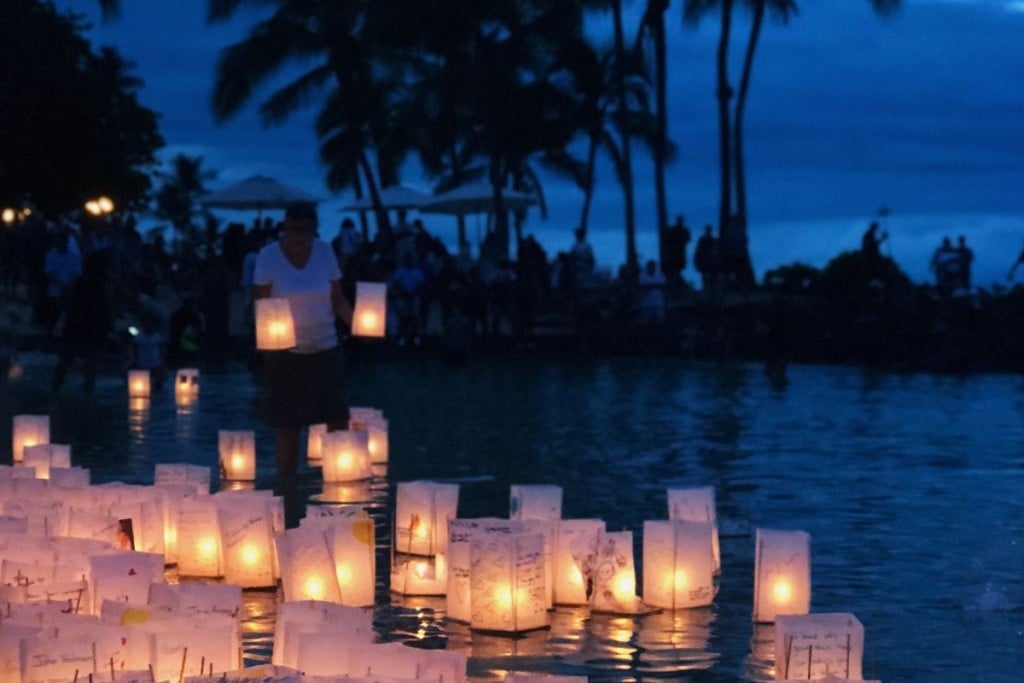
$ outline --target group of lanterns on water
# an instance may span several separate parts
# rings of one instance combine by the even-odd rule
[[[455,683],[466,680],[466,654],[376,643],[371,614],[376,598],[376,525],[362,506],[311,505],[297,528],[285,529],[282,499],[262,490],[226,490],[210,495],[211,469],[188,464],[157,464],[153,486],[90,485],[88,470],[71,466],[71,446],[50,443],[48,415],[16,415],[13,422],[12,466],[0,466],[0,680],[24,683],[92,681],[210,683],[252,679],[288,683],[336,683],[385,678]],[[585,605],[595,612],[631,615],[712,605],[721,564],[714,488],[707,487],[667,489],[668,519],[644,522],[642,598],[637,593],[632,531],[608,532],[601,519],[562,519],[562,489],[554,485],[512,485],[509,518],[457,518],[459,484],[411,480],[396,485],[390,589],[400,596],[446,596],[446,618],[468,623],[470,630],[509,635],[549,627],[549,611],[556,605]],[[775,624],[775,679],[859,681],[864,641],[863,625],[850,613],[810,614],[810,537],[806,532],[756,529],[753,621]],[[348,431],[326,432],[322,424],[309,429],[308,454],[311,464],[322,464],[325,484],[367,481],[388,459],[387,420],[379,409],[354,409]],[[242,669],[240,625],[241,590],[275,588],[280,584],[284,602],[277,607],[272,666]],[[223,430],[217,434],[221,480],[255,480],[255,433]],[[199,371],[183,368],[175,378],[177,400],[198,395]],[[275,300],[257,308],[257,328],[279,341],[288,335],[267,318]],[[509,675],[511,683],[578,683],[586,677]],[[371,316],[359,306],[371,298],[360,287],[355,314],[384,321],[382,290]],[[164,567],[175,563],[179,576],[224,581],[165,584]],[[148,382],[133,374],[127,384],[132,398],[148,395]]]

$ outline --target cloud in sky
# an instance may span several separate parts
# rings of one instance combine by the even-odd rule
[[[882,203],[892,208],[893,254],[915,279],[927,277],[927,260],[943,234],[964,230],[977,245],[980,279],[1006,272],[1001,266],[981,267],[990,248],[1001,258],[1018,250],[1024,201],[1019,185],[1024,163],[1024,128],[1018,123],[1024,107],[1024,60],[1020,60],[1024,2],[1000,0],[905,0],[902,10],[884,20],[871,11],[866,0],[840,2],[805,2],[788,25],[765,23],[748,104],[746,139],[752,253],[759,272],[801,258],[819,267],[839,251],[859,245],[859,233]],[[255,15],[245,14],[227,24],[205,25],[205,0],[152,3],[122,2],[122,17],[114,23],[99,23],[95,0],[64,0],[58,3],[94,18],[93,42],[116,45],[147,83],[140,99],[162,114],[161,129],[169,144],[165,157],[182,150],[199,150],[223,183],[261,171],[327,196],[312,128],[313,110],[299,113],[282,126],[264,129],[253,105],[223,125],[215,125],[209,106],[217,50],[244,37]],[[669,172],[669,210],[686,215],[693,228],[716,220],[718,189],[714,56],[718,24],[712,16],[696,27],[682,25],[678,3],[668,13],[671,134],[681,153]],[[621,263],[624,247],[621,194],[603,164],[591,224],[599,261]],[[551,215],[545,223],[531,216],[526,227],[540,236],[549,252],[568,247],[583,195],[563,179],[546,176]],[[655,255],[652,167],[645,154],[636,154],[638,244],[645,258]],[[731,61],[734,84],[738,78],[748,23],[743,11],[737,17]],[[325,226],[337,222],[336,207],[348,198],[340,195],[321,210]],[[405,182],[426,190],[431,186],[412,163]],[[633,27],[644,3],[635,0],[627,5]],[[591,22],[592,34],[608,36],[606,19]]]

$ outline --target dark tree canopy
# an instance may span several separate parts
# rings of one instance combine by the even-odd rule
[[[149,173],[156,164],[155,151],[164,144],[157,127],[157,115],[137,102],[136,91],[142,82],[128,74],[130,67],[112,47],[95,51],[82,34],[86,27],[79,15],[59,13],[52,3],[39,0],[3,0],[0,4],[0,141],[0,203],[31,202],[43,210],[58,212],[81,207],[86,199],[106,194],[119,206],[142,205],[151,186]]]

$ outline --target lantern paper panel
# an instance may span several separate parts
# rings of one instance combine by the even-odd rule
[[[259,351],[277,351],[290,349],[296,346],[294,322],[289,302],[286,298],[262,298],[254,301],[254,309],[256,333],[256,346]]]
[[[67,529],[65,535],[72,538],[96,540],[113,545],[117,547],[121,546],[122,526],[118,518],[103,510],[72,509],[67,516]]]
[[[162,581],[164,572],[164,559],[162,555],[138,552],[120,552],[112,554],[90,556],[90,581],[93,591],[93,604],[99,606],[106,600],[134,604],[145,604],[149,596],[150,584]]]
[[[14,464],[23,461],[23,448],[27,446],[49,443],[50,439],[50,419],[48,415],[35,415],[26,414],[13,416],[12,433],[12,457]]]
[[[199,370],[196,368],[179,368],[175,375],[175,393],[177,397],[193,397],[199,394]]]
[[[368,448],[370,455],[371,462],[375,464],[386,464],[389,460],[389,441],[387,420],[381,419],[367,423],[366,429],[368,437]]]
[[[177,510],[176,543],[178,570],[180,575],[185,576],[215,578],[223,575],[221,548],[221,534],[217,507],[212,500],[195,498],[178,501]]]
[[[284,599],[289,601],[313,600],[340,603],[341,599],[335,568],[323,529],[314,526],[289,529],[275,537]]]
[[[396,494],[395,523],[395,551],[407,554],[431,556],[446,551],[448,533],[448,520],[456,518],[459,490],[458,484],[445,484],[428,481],[398,482]]]
[[[342,605],[358,607],[374,606],[375,600],[375,530],[374,521],[363,511],[358,517],[335,520],[330,526],[327,536],[335,570],[340,597],[339,601]]]
[[[235,620],[219,615],[204,615],[201,616],[165,618],[143,624],[141,628],[151,633],[151,660],[156,679],[178,680],[183,670],[185,676],[196,676],[202,664],[207,671],[212,667],[215,672],[238,669],[240,665],[240,641]]]
[[[91,474],[89,468],[75,467],[50,467],[50,483],[52,487],[71,489],[82,489],[90,486],[90,482]]]
[[[357,481],[369,479],[373,476],[367,441],[367,432],[358,430],[337,430],[327,432],[321,437],[323,480],[327,483],[335,483]]]
[[[470,545],[474,536],[486,534],[510,534],[512,529],[511,521],[498,518],[472,518],[449,520],[449,538],[446,559],[447,563],[446,608],[448,618],[469,623],[472,617],[470,579],[472,562]]]
[[[151,389],[151,376],[149,370],[140,369],[128,370],[127,384],[128,388],[128,396],[132,399],[145,399],[150,397]]]
[[[440,596],[446,594],[448,583],[448,576],[446,556],[440,553],[431,558],[419,556],[395,555],[392,560],[392,567],[390,579],[390,590],[395,593],[407,596]]]
[[[559,522],[558,520],[532,520],[513,521],[512,530],[519,533],[540,534],[544,540],[544,556],[543,560],[546,601],[546,608],[550,611],[554,606],[554,598],[555,564],[554,559],[555,537]]]
[[[71,467],[71,446],[66,444],[59,444],[47,443],[27,446],[23,447],[23,466],[28,467],[35,467],[36,477],[40,479],[50,479],[50,470],[55,467],[66,468]]]
[[[556,520],[561,518],[563,492],[561,487],[554,485],[511,485],[510,490],[510,498],[509,515],[510,519],[521,520],[537,519],[542,520]]]
[[[385,283],[357,282],[352,323],[352,336],[381,338],[385,336],[385,331],[387,315],[386,306],[387,287]]]
[[[604,520],[563,520],[559,522],[555,537],[554,557],[555,567],[554,573],[555,577],[554,600],[555,604],[572,605],[584,605],[588,603],[587,587],[583,571],[584,560],[597,544],[598,538],[605,530]]]
[[[367,425],[373,422],[386,422],[383,411],[379,409],[365,406],[352,406],[349,410],[349,418],[350,428],[355,429],[365,429]]]
[[[753,618],[754,622],[771,623],[778,614],[794,615],[806,614],[810,611],[811,591],[810,536],[806,532],[778,530],[757,529],[755,537],[755,573]]]
[[[800,615],[777,615],[775,622],[775,647],[776,679],[818,679],[828,674],[840,675],[847,679],[861,679],[864,644],[864,628],[852,613],[819,613]]]
[[[644,526],[643,549],[643,600],[648,605],[671,609],[689,608],[710,605],[715,595],[713,575],[714,562],[712,550],[712,526],[710,522],[660,521],[645,521]]]
[[[155,466],[155,473],[154,484],[158,486],[166,484],[190,484],[198,495],[205,495],[210,492],[211,474],[211,468],[181,463],[162,463]]]
[[[678,488],[669,488],[667,492],[669,519],[699,522],[710,522],[712,526],[712,544],[714,563],[714,570],[716,574],[720,572],[721,563],[720,558],[720,548],[716,506],[716,496],[714,486]]]
[[[513,534],[492,533],[474,535],[470,542],[471,564],[470,576],[471,608],[470,628],[479,630],[512,633],[534,630],[548,626],[543,565],[543,537],[538,534]]]
[[[256,481],[256,459],[255,432],[250,430],[218,430],[218,443],[220,479],[230,481]]]
[[[21,644],[21,658],[24,663],[21,679],[22,683],[47,683],[51,681],[72,681],[94,671],[93,640],[89,635],[79,634],[73,637],[58,638],[51,634],[44,632],[24,639]]]
[[[247,588],[272,587],[276,585],[273,557],[275,553],[272,524],[265,502],[258,501],[238,501],[231,505],[218,506],[225,582]]]
[[[303,632],[315,632],[328,624],[345,630],[347,639],[354,643],[370,644],[375,638],[372,621],[373,611],[319,601],[307,600],[284,602],[278,606],[273,641],[272,664],[280,666],[296,667],[298,655],[299,634]]]
[[[642,604],[638,599],[636,593],[636,582],[632,544],[634,535],[629,531],[599,534],[596,545],[591,547],[583,561],[583,573],[592,588],[590,603],[591,611],[617,614],[631,614],[642,611]]]
[[[207,615],[216,615],[233,619],[237,626],[241,621],[242,599],[242,587],[230,584],[212,584],[197,582],[188,582],[177,584],[155,582],[150,585],[148,599],[146,606],[169,614],[192,617]]]
[[[116,673],[116,681],[121,682],[120,672],[127,668],[145,668],[148,663],[144,658],[142,649],[143,634],[128,627],[110,623],[102,623],[92,620],[64,625],[59,629],[57,642],[67,638],[82,638],[91,640],[93,652],[91,674],[93,681],[110,681],[112,668]],[[84,675],[80,672],[79,679]]]
[[[326,422],[317,424],[309,425],[307,435],[307,460],[311,466],[322,467],[322,438],[327,430]]]
[[[28,641],[37,636],[42,632],[41,628],[33,626],[15,624],[12,619],[8,618],[0,629],[0,680],[18,682],[22,680],[21,647],[23,641]]]
[[[28,521],[27,517],[23,517],[3,514],[5,515],[0,515],[0,536],[7,535],[24,535],[28,533]]]

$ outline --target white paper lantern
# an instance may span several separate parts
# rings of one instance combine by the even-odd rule
[[[158,619],[141,624],[139,628],[149,632],[151,640],[152,665],[156,680],[178,680],[183,676],[197,676],[201,667],[208,672],[211,668],[216,672],[235,670],[240,667],[240,638],[235,620],[225,615],[202,615]]]
[[[256,344],[258,350],[267,351],[294,349],[296,345],[294,322],[289,302],[284,298],[261,298],[254,301],[255,307]]]
[[[179,368],[175,375],[175,380],[174,384],[176,397],[181,398],[191,398],[198,395],[200,386],[199,381],[199,370],[196,368]]]
[[[353,336],[370,337],[384,337],[386,324],[386,297],[387,287],[385,283],[357,282],[352,325],[352,332]]]
[[[29,446],[48,443],[50,439],[50,419],[48,415],[29,415],[17,415],[13,417],[12,434],[12,455],[14,464],[23,461],[23,450],[25,446]]]
[[[348,430],[327,431],[321,438],[322,454],[323,480],[328,483],[358,481],[372,478],[372,470],[369,452],[367,446],[367,435],[366,431]]]
[[[477,533],[470,542],[471,564],[470,576],[471,596],[471,613],[470,628],[478,630],[513,633],[543,628],[548,626],[543,561],[543,537],[537,534]]]
[[[145,604],[149,594],[150,584],[163,580],[164,568],[164,559],[162,555],[138,552],[120,552],[109,554],[90,556],[90,582],[93,592],[93,604],[99,606],[105,599],[131,604]]]
[[[719,535],[717,520],[715,488],[711,486],[704,487],[680,488],[671,488],[667,490],[668,508],[668,515],[670,520],[680,520],[698,522],[710,522],[712,526],[712,548],[714,563],[714,573],[719,573],[721,568]]]
[[[648,605],[670,609],[678,609],[710,605],[714,597],[712,540],[712,525],[708,522],[662,521],[645,521],[644,526],[643,549],[643,600]]]
[[[454,519],[449,521],[449,538],[446,555],[447,567],[447,618],[468,623],[472,617],[471,594],[471,569],[472,565],[471,544],[474,536],[482,534],[511,534],[513,523],[509,520],[494,518],[475,518],[471,519]]]
[[[429,556],[445,551],[448,536],[447,521],[456,517],[459,489],[458,484],[445,484],[428,481],[414,481],[397,484],[395,522],[395,550],[402,553]]]
[[[561,487],[553,485],[512,485],[510,489],[510,519],[523,520],[533,519],[540,520],[557,520],[561,518],[563,492]]]
[[[254,481],[256,477],[256,461],[255,432],[248,430],[219,430],[218,435],[218,442],[220,473],[220,479],[228,481]]]
[[[389,459],[389,441],[387,420],[382,419],[368,423],[366,429],[368,436],[368,449],[370,454],[371,462],[377,464],[387,463]]]
[[[564,520],[559,523],[555,535],[554,559],[555,567],[554,574],[555,578],[554,599],[555,604],[572,605],[584,605],[588,603],[586,580],[583,571],[583,564],[591,548],[595,547],[598,537],[605,531],[605,523],[601,520]]]
[[[229,504],[218,506],[224,579],[228,583],[248,588],[276,587],[276,578],[274,574],[274,549],[272,524],[266,503],[260,499],[248,500],[234,500]]]
[[[278,606],[273,639],[272,664],[279,666],[297,667],[300,634],[327,630],[335,636],[335,644],[329,649],[338,651],[341,639],[358,647],[370,645],[375,638],[372,620],[373,611],[319,601],[308,600],[304,601],[286,601]],[[338,630],[342,630],[344,634],[340,639]],[[359,673],[365,673],[365,668]]]
[[[179,575],[184,576],[215,578],[223,575],[223,568],[221,550],[221,535],[217,505],[208,498],[180,499],[177,509],[176,544]]]
[[[792,615],[807,614],[810,610],[811,589],[810,536],[806,532],[757,529],[755,539],[755,573],[753,618],[754,622],[771,623],[778,614]]]
[[[438,596],[445,595],[448,583],[448,575],[446,558],[444,554],[440,553],[431,558],[402,555],[395,555],[392,559],[392,567],[390,579],[390,588],[392,592],[407,596]]]
[[[48,443],[29,446],[25,446],[23,450],[23,465],[27,467],[35,467],[36,477],[40,479],[50,479],[51,468],[69,468],[71,464],[71,446],[66,444],[57,444]]]
[[[364,511],[354,518],[336,518],[330,523],[327,538],[334,565],[340,597],[339,602],[343,605],[358,607],[374,606],[375,600],[375,528],[373,520]]]
[[[149,370],[141,369],[128,370],[128,376],[127,380],[128,388],[128,395],[130,399],[145,399],[150,397],[151,389],[151,379]]]
[[[322,436],[327,432],[327,427],[326,423],[312,424],[308,427],[307,442],[307,460],[310,466],[318,467],[322,466]]]
[[[209,494],[211,481],[211,468],[180,463],[163,463],[155,465],[155,485],[160,486],[167,484],[186,484],[192,487],[196,494],[201,495]]]
[[[864,628],[860,621],[851,613],[821,613],[802,615],[778,615],[775,621],[775,656],[777,680],[796,679],[818,680],[829,674],[841,676],[841,680],[862,679],[862,664],[864,644]]]
[[[636,580],[632,545],[633,535],[631,531],[601,533],[596,544],[584,560],[583,572],[592,588],[590,603],[591,611],[618,614],[631,614],[643,611],[643,606],[636,594]]]
[[[287,530],[275,538],[280,569],[282,587],[285,600],[291,601],[312,600],[340,603],[341,599],[334,562],[328,545],[323,527],[315,526],[307,526]]]

